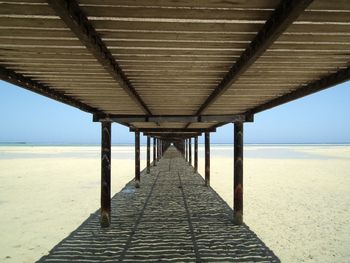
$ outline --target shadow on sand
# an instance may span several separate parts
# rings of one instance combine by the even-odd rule
[[[214,190],[203,186],[204,182],[200,175],[193,172],[193,168],[187,164],[178,151],[171,147],[165,154],[157,166],[153,167],[150,174],[142,173],[141,188],[135,189],[132,182],[128,183],[123,189],[112,198],[112,223],[109,228],[101,229],[99,222],[99,210],[93,214],[77,229],[52,249],[48,255],[42,258],[37,262],[281,262],[271,250],[245,225],[236,225],[231,222],[232,210]]]

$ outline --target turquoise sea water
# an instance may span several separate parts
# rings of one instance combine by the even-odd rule
[[[73,158],[96,159],[100,159],[100,145],[63,144],[30,144],[6,143],[0,145],[0,159],[41,158]],[[314,149],[337,149],[350,146],[350,144],[245,144],[244,153],[245,158],[272,159],[315,159],[319,160],[339,158],[350,158],[350,156],[336,156],[324,154],[320,154]],[[134,145],[130,144],[119,145],[112,145],[112,158],[123,159],[134,159]],[[233,144],[211,144],[211,157],[233,158]],[[204,144],[199,144],[199,159],[204,155]],[[146,146],[141,144],[141,158],[145,158],[146,150]],[[47,151],[49,147],[51,151]]]

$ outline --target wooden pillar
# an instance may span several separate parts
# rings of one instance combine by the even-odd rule
[[[138,188],[140,187],[140,134],[139,132],[135,132],[135,187]]]
[[[194,142],[195,143],[194,146],[194,166],[195,172],[198,172],[198,138],[196,135]]]
[[[153,138],[153,166],[156,166],[156,138]]]
[[[210,134],[209,132],[205,132],[205,186],[210,186]]]
[[[151,137],[147,136],[147,172],[149,175],[150,171],[150,138]]]
[[[238,224],[243,224],[243,122],[238,122],[234,124],[234,221]]]
[[[189,138],[189,164],[192,165],[192,138]]]
[[[100,220],[101,227],[109,227],[111,222],[111,183],[110,185],[111,179],[111,122],[102,122],[101,125],[101,184],[101,222]]]

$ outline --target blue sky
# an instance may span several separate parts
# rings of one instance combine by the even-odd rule
[[[255,122],[245,124],[245,143],[350,143],[350,81],[343,84],[255,115]],[[92,115],[7,83],[0,80],[0,142],[16,142],[43,143],[47,144],[74,143],[95,144],[100,142],[100,124],[92,122]],[[112,140],[113,144],[124,143],[133,143],[134,139],[133,133],[128,132],[128,128],[114,124]],[[218,129],[211,137],[212,143],[231,143],[233,135],[233,125],[229,124]]]

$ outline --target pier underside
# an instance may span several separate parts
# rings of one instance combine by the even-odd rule
[[[180,152],[174,147],[170,147],[156,166],[151,166],[151,174],[141,173],[141,188],[135,188],[134,182],[130,182],[118,193],[112,199],[111,227],[107,228],[100,228],[100,212],[96,211],[76,230],[60,243],[46,256],[39,260],[39,262],[189,262],[279,262],[279,260],[273,253],[245,224],[237,225],[232,222],[232,210],[218,194],[211,187],[206,187],[203,179],[185,160]],[[112,180],[119,180],[116,174]]]

